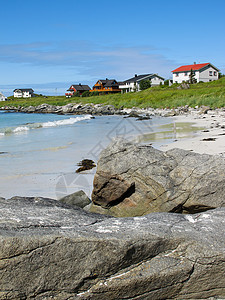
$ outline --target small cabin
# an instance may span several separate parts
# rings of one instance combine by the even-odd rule
[[[124,93],[131,92],[140,91],[140,82],[143,80],[149,80],[151,84],[151,86],[156,86],[162,84],[164,84],[164,78],[156,74],[150,73],[152,74],[145,74],[139,75],[135,74],[135,76],[131,78],[126,80],[119,85],[119,87]]]
[[[82,85],[80,82],[78,85],[74,84],[70,86],[70,87],[65,94],[66,97],[71,97],[76,93],[78,92],[81,96],[82,94],[82,93],[86,91],[90,91],[91,88],[87,85]]]
[[[1,92],[0,95],[0,101],[6,101],[7,100],[7,96],[6,98]]]
[[[16,89],[12,92],[14,92],[14,98],[29,98],[34,96],[34,92],[33,89],[29,89],[31,88],[27,89]]]

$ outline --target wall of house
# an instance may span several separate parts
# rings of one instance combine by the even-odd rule
[[[161,84],[159,83],[164,84],[164,80],[163,80],[160,78],[155,76],[155,77],[151,79],[151,86],[156,86]]]
[[[119,87],[122,91],[123,92],[133,92],[134,90],[134,83],[127,83],[123,85],[119,85]],[[138,87],[137,84],[136,87]]]
[[[173,83],[182,83],[184,81],[188,81],[189,79],[190,72],[182,72],[178,73],[173,73]]]
[[[6,99],[6,97],[2,94],[0,94],[0,101],[5,101]]]
[[[28,92],[14,92],[14,97],[17,98],[30,98],[32,95]]]
[[[30,98],[31,96],[32,95],[28,92],[23,92],[23,98]]]
[[[173,83],[180,83],[184,82],[189,81],[190,77],[189,77],[191,72],[189,71],[185,72],[175,73],[173,73]],[[195,78],[197,81],[198,83],[199,81],[199,71],[194,71],[195,73]]]
[[[22,96],[22,92],[14,92],[14,97],[17,98],[22,98],[23,94]]]
[[[219,76],[219,74],[217,70],[210,66],[208,68],[203,70],[203,71],[200,72],[199,77],[199,81],[207,82],[211,81],[218,80]]]

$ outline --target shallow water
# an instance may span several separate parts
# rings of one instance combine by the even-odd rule
[[[175,138],[171,134],[173,126],[173,122],[171,118],[165,118],[155,117],[150,120],[141,121],[137,121],[133,118],[124,118],[121,116],[97,116],[93,119],[89,116],[70,116],[50,114],[33,114],[11,113],[0,112],[0,196],[7,198],[14,196],[41,196],[45,197],[58,198],[76,191],[82,189],[90,196],[95,168],[83,174],[76,174],[77,163],[85,158],[93,159],[96,163],[102,149],[108,145],[114,137],[118,136],[123,137],[131,141],[140,141],[146,143],[151,143],[154,147],[158,148],[164,143],[172,142]],[[190,129],[189,133],[195,131]],[[185,124],[184,128],[188,128]]]
[[[157,142],[157,146],[161,140],[162,144],[162,145],[166,142],[170,142],[171,140],[175,140],[187,138],[191,138],[195,136],[197,132],[204,129],[203,127],[195,126],[195,123],[189,122],[171,122],[173,123],[166,124],[159,126],[157,131],[145,134],[142,135],[139,140],[143,143],[151,142],[153,143]]]

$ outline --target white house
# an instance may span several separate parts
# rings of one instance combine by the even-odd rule
[[[6,101],[7,99],[1,92],[0,95],[0,101]]]
[[[151,82],[151,86],[155,86],[157,85],[164,84],[164,78],[163,78],[157,74],[149,74],[139,75],[135,74],[135,76],[119,84],[119,88],[123,91],[121,92],[127,92],[140,91],[140,82],[143,80],[148,80]]]
[[[14,97],[17,98],[29,98],[33,96],[34,96],[34,92],[33,89],[16,89],[12,92],[14,92]]]
[[[197,81],[198,82],[202,81],[203,82],[207,82],[211,81],[218,80],[219,76],[219,69],[209,63],[206,63],[198,64],[195,63],[191,65],[185,65],[178,68],[172,71],[173,75],[173,83],[180,83],[188,81],[190,78],[191,69],[194,73],[194,77]]]

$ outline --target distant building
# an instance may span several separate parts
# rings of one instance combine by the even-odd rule
[[[66,97],[72,97],[76,92],[80,92],[79,93],[81,96],[83,92],[88,91],[91,89],[88,85],[82,85],[80,82],[77,86],[76,84],[70,86],[70,87],[65,94]]]
[[[205,63],[197,64],[195,63],[191,65],[185,65],[178,68],[172,71],[173,75],[173,83],[180,83],[184,82],[189,81],[189,77],[192,69],[193,73],[194,71],[194,77],[197,82],[203,81],[201,82],[207,82],[217,80],[219,79],[219,69],[214,66],[210,63]]]
[[[119,88],[124,92],[129,92],[140,91],[140,82],[143,80],[149,80],[151,84],[151,86],[156,86],[162,84],[164,84],[164,78],[160,76],[157,74],[149,74],[139,75],[135,74],[135,76],[129,79],[124,81],[125,82],[120,83]]]
[[[90,91],[91,92],[97,91],[98,92],[112,93],[121,92],[121,90],[118,83],[115,79],[110,79],[106,78],[105,80],[98,80],[97,82]]]
[[[0,95],[0,101],[6,101],[7,100],[7,96],[6,98],[1,92]]]
[[[14,92],[14,97],[17,98],[29,98],[34,96],[34,93],[33,89],[16,89],[12,92]]]

